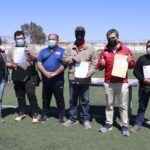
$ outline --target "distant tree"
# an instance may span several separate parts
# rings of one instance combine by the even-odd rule
[[[8,43],[7,39],[2,39],[2,44],[7,44]]]
[[[44,32],[42,27],[33,22],[28,23],[30,24],[26,24],[26,23],[22,25],[21,24],[21,29],[24,33],[27,38],[29,38],[30,42],[30,43],[35,44],[44,44],[46,40],[46,36]]]
[[[7,38],[6,36],[2,36],[4,37],[0,37],[0,45],[3,44],[7,44],[8,43]]]

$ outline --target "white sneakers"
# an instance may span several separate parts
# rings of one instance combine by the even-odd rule
[[[78,121],[73,121],[69,119],[64,123],[61,124],[66,127],[70,127],[72,125],[78,124]]]
[[[26,118],[28,116],[25,114],[21,114],[23,115],[19,115],[15,118],[15,122],[16,121],[18,122]]]
[[[77,121],[73,121],[69,119],[69,121],[68,119],[65,123],[61,124],[66,127],[70,127],[70,126],[80,123]],[[85,121],[84,123],[83,121],[83,125],[85,129],[90,129],[91,127],[91,125],[89,121]]]
[[[26,118],[28,116],[25,114],[21,114],[23,115],[18,115],[15,119],[15,121],[19,122]],[[32,122],[33,123],[38,123],[39,121],[39,115],[35,115],[37,116],[33,115]]]
[[[86,129],[90,129],[91,127],[91,125],[89,121],[85,121],[83,124],[84,128]]]

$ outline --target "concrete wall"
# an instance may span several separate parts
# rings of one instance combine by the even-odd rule
[[[138,44],[132,43],[130,44],[126,44],[126,46],[134,52],[145,52],[146,49],[145,48],[146,43],[144,46],[144,44],[140,45]],[[104,48],[105,44],[106,43],[99,43],[93,44],[92,42],[92,44],[96,49],[97,50],[102,50]],[[39,51],[44,48],[48,46],[46,45],[34,45],[37,50],[38,51]],[[14,45],[12,44],[3,44],[3,46],[6,50],[6,53],[8,49],[9,49]],[[66,48],[68,44],[61,44],[63,45],[60,44],[61,47]]]

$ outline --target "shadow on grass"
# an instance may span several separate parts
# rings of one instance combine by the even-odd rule
[[[6,116],[12,115],[16,113],[18,113],[19,109],[18,111],[18,108],[8,107],[7,108],[3,108],[2,111],[3,118],[4,117],[8,117]]]
[[[150,129],[150,120],[146,118],[145,117],[142,125],[142,126]],[[130,121],[130,125],[134,126],[136,118],[136,115],[131,115]]]
[[[91,122],[95,119],[96,122],[102,126],[105,124],[106,117],[105,116],[105,106],[90,105],[90,112],[91,118],[90,120]],[[6,116],[12,115],[19,112],[19,109],[18,108],[6,107],[8,108],[3,108],[2,113],[3,117],[8,117]],[[119,112],[119,108],[117,107],[115,107],[114,110],[114,121],[113,126],[114,126],[120,130],[120,128],[119,121],[118,121],[120,118]],[[48,110],[47,116],[48,118],[53,117],[57,119],[58,119],[58,111],[56,107],[50,107],[49,112]],[[130,122],[129,124],[133,126],[135,122],[136,117],[135,115],[131,115],[130,118]],[[145,118],[144,120],[143,127],[145,127],[150,128],[150,122],[149,120]],[[27,106],[26,109],[27,114],[31,117],[32,117],[32,113],[31,110],[29,106]],[[66,109],[65,114],[65,116],[68,120],[69,116],[69,109]],[[41,113],[41,111],[39,108],[39,112]],[[79,107],[78,109],[80,109]]]
[[[18,115],[19,111],[19,108],[17,107],[13,108],[15,107],[5,107],[7,108],[3,108],[2,111],[2,116],[4,117],[8,117],[6,116],[12,115],[17,113]],[[29,115],[31,117],[32,117],[32,113],[29,105],[28,106],[27,104],[25,113]],[[39,111],[40,113],[40,110]]]
[[[19,111],[18,107],[16,108],[10,107],[6,107],[8,108],[3,108],[2,111],[2,116],[4,117],[8,117],[6,116],[12,115],[18,113],[19,113]],[[56,107],[50,107],[49,111],[47,113],[48,118],[49,117],[53,117],[58,119],[58,111]],[[32,112],[29,105],[27,105],[26,108],[26,114],[28,114],[31,118],[32,116]],[[41,115],[41,110],[39,107],[39,112]]]
[[[94,118],[96,122],[103,126],[105,123],[106,118],[105,115],[105,106],[99,106],[91,105],[90,108],[91,120],[91,122]],[[121,128],[119,122],[120,122],[120,118],[119,109],[118,107],[114,107],[114,121],[113,126],[115,126],[119,131]],[[136,117],[135,115],[131,115],[129,119],[129,124],[133,126],[135,122]],[[142,126],[145,127],[150,128],[150,121],[148,119],[144,118],[144,121]]]
[[[101,126],[105,125],[105,119],[106,121],[105,112],[105,108],[107,107],[103,106],[99,106],[91,105],[90,108],[91,120],[91,122],[94,118],[95,120],[99,125],[100,123],[100,127]],[[114,121],[113,126],[114,126],[118,129],[120,130],[120,125],[118,123],[118,118],[120,118],[119,114],[119,110],[118,107],[114,107]]]

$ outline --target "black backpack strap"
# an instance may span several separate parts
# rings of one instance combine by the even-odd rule
[[[54,52],[54,51],[42,61],[43,64],[51,57]]]

